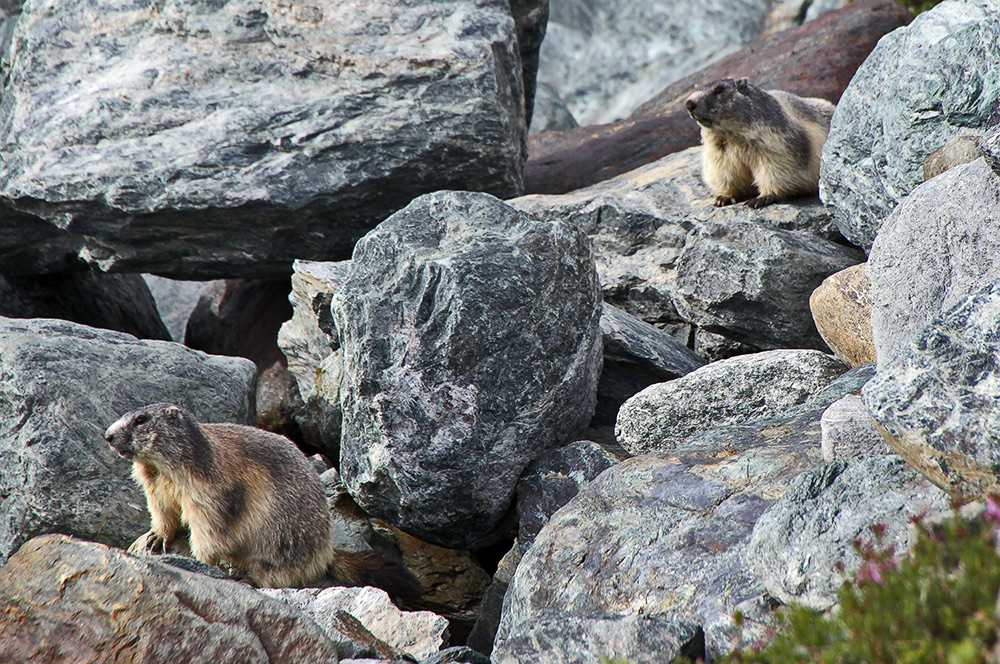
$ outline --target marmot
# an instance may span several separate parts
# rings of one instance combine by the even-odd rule
[[[817,194],[821,151],[826,140],[835,105],[823,99],[802,97],[780,90],[765,91],[741,78],[720,80],[687,98],[685,103],[688,113],[700,124],[703,145],[703,174],[707,183],[718,194],[714,204],[720,207],[743,201],[750,208],[760,208],[785,198]]]
[[[247,426],[232,424],[202,424],[175,404],[158,403],[131,411],[108,428],[105,437],[113,449],[133,463],[132,475],[145,491],[153,536],[148,539],[149,552],[165,551],[184,525],[190,530],[190,549],[194,557],[209,564],[226,563],[238,569],[256,586],[296,587],[315,582],[326,575],[343,584],[379,586],[397,600],[413,601],[422,594],[422,586],[400,562],[373,552],[346,552],[332,548],[331,519],[322,483],[304,454],[286,437]]]

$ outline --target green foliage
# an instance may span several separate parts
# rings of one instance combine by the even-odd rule
[[[956,514],[940,525],[929,526],[917,520],[918,536],[910,556],[899,560],[890,548],[857,545],[863,560],[855,583],[845,583],[838,596],[840,610],[827,617],[804,608],[792,606],[782,612],[782,625],[771,644],[761,649],[734,653],[724,661],[765,664],[986,664],[997,639],[998,622],[996,610],[1000,579],[1000,558],[995,547],[1000,510],[996,502],[990,499],[983,519],[967,521]],[[881,528],[872,527],[879,537]]]

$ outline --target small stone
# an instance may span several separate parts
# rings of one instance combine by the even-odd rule
[[[849,367],[875,362],[876,356],[871,327],[871,315],[873,304],[870,286],[865,272],[867,264],[861,263],[829,276],[812,293],[809,300],[810,309],[818,332],[837,357]]]

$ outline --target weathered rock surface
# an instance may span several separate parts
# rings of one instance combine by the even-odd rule
[[[806,232],[779,229],[762,222],[742,221],[706,222],[689,235],[677,259],[673,294],[675,306],[681,317],[699,326],[762,350],[777,348],[811,348],[825,350],[826,346],[816,329],[809,307],[809,296],[827,276],[865,260],[860,252]]]
[[[601,326],[604,351],[604,360],[597,395],[597,405],[591,426],[614,426],[620,406],[629,398],[649,385],[682,376],[704,365],[705,361],[678,339],[655,327],[630,315],[605,302],[602,309]]]
[[[170,342],[140,341],[131,336],[50,319],[24,320],[0,318],[0,457],[0,560],[6,559],[24,540],[42,533],[61,532],[125,547],[149,526],[144,496],[130,476],[131,464],[116,454],[103,438],[104,430],[122,414],[147,403],[173,402],[189,410],[201,421],[250,423],[254,371],[252,363],[241,359],[209,356]]]
[[[490,664],[489,658],[467,647],[461,646],[446,649],[432,656],[422,660],[420,664],[451,664],[455,663],[474,664]]]
[[[692,434],[721,425],[739,423],[763,417],[773,417],[807,401],[809,397],[828,385],[848,369],[839,360],[815,350],[776,350],[717,361],[677,379],[650,386],[626,402],[620,410],[616,428],[616,439],[631,454],[654,452],[669,453]]]
[[[529,132],[529,136],[550,130],[561,131],[575,128],[580,126],[566,105],[551,84],[540,82],[536,90],[533,113]]]
[[[347,278],[330,304],[343,354],[341,472],[352,494],[366,511],[429,542],[464,549],[497,536],[492,532],[511,505],[517,478],[532,459],[580,434],[592,416],[602,355],[599,325],[601,293],[591,251],[583,233],[567,223],[540,222],[486,194],[443,192],[422,197],[383,223],[357,245]]]
[[[937,317],[918,335],[908,350],[901,354],[891,363],[880,365],[878,375],[861,391],[864,401],[876,422],[883,427],[889,444],[919,472],[946,491],[981,499],[1000,492],[1000,447],[996,444],[1000,425],[1000,392],[996,389],[1000,376],[1000,281],[995,281]]]
[[[238,0],[217,5],[181,0],[167,4],[90,0],[68,3],[49,0],[29,4],[16,25],[0,114],[0,220],[0,253],[7,271],[54,271],[79,260],[107,271],[133,271],[188,278],[277,276],[287,274],[293,258],[343,259],[363,233],[421,193],[450,188],[483,190],[506,197],[520,194],[526,132],[519,46],[508,0],[439,0],[414,4],[384,0],[359,4],[320,0],[306,7]],[[7,210],[26,214],[31,224],[10,217]]]
[[[985,134],[980,141],[979,145],[985,159],[994,172],[1000,177],[1000,120],[998,124]]]
[[[871,320],[874,343],[880,367],[888,364],[906,350],[914,337],[935,317],[986,285],[1000,280],[1000,262],[994,259],[1000,252],[1000,180],[981,159],[954,168],[916,188],[887,219],[871,251],[867,271],[874,303]]]
[[[99,328],[125,332],[140,338],[170,340],[170,334],[159,316],[155,301],[142,278],[136,275],[109,275],[89,271],[65,275],[0,276],[0,316],[15,318],[57,318]]]
[[[980,135],[966,135],[952,139],[926,157],[923,164],[924,181],[937,176],[955,166],[973,161],[984,155],[979,146]]]
[[[839,461],[805,473],[794,480],[786,493],[761,516],[754,527],[747,551],[747,560],[755,575],[773,596],[785,603],[797,602],[816,610],[825,610],[836,604],[836,594],[845,580],[852,579],[862,560],[852,542],[859,541],[894,547],[899,552],[906,551],[909,543],[909,517],[949,509],[950,496],[931,484],[896,455],[888,456],[864,456],[845,461]],[[886,527],[878,539],[870,528],[878,523]]]
[[[816,328],[823,340],[840,360],[851,367],[877,361],[871,326],[871,317],[873,305],[871,290],[866,274],[866,264],[862,263],[836,273],[828,277],[810,294],[809,305]]]
[[[49,535],[27,542],[0,570],[0,603],[6,607],[0,619],[0,660],[7,662],[40,662],[80,664],[140,661],[183,662],[192,664],[297,662],[303,664],[329,664],[337,662],[336,646],[318,625],[287,603],[269,597],[244,584],[185,571],[147,557],[137,558],[112,548],[59,535]]]
[[[340,627],[341,623],[337,618],[337,613],[342,610],[355,618],[376,638],[418,659],[431,656],[447,643],[447,620],[428,611],[410,612],[400,610],[394,606],[386,593],[378,588],[332,587],[323,589],[299,589],[283,588],[262,590],[262,594],[279,599],[295,607],[318,624],[336,644],[341,658],[377,655],[367,651],[362,644],[357,644]]]
[[[171,339],[179,343],[183,343],[188,320],[209,282],[175,280],[148,274],[142,275],[153,297],[161,319],[169,331]]]
[[[511,13],[514,19],[521,65],[522,79],[524,92],[525,126],[531,126],[536,95],[536,88],[540,49],[545,37],[549,13],[549,0],[508,0]]]
[[[529,138],[529,156],[524,175],[526,192],[555,194],[569,192],[610,178],[698,144],[700,132],[685,110],[683,102],[694,91],[719,78],[746,76],[764,88],[785,89],[802,96],[821,97],[836,102],[858,68],[884,34],[910,21],[912,17],[906,9],[891,0],[859,0],[799,27],[767,36],[732,54],[672,84],[640,107],[627,119],[605,125],[587,126],[572,131],[544,132]]]
[[[1000,80],[996,76],[995,64],[1000,56],[1000,6],[990,0],[948,0],[919,15],[909,26],[884,37],[858,71],[840,100],[823,153],[820,184],[821,198],[834,210],[840,230],[853,243],[868,250],[882,224],[899,202],[923,180],[923,159],[951,138],[980,130],[1000,95]]]
[[[857,394],[848,394],[828,407],[823,413],[820,421],[821,433],[821,447],[824,459],[828,462],[850,459],[861,455],[894,454],[883,437],[878,431],[861,397]]]

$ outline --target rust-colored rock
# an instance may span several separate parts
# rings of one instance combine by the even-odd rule
[[[926,157],[923,165],[924,181],[928,180],[947,171],[952,167],[971,162],[984,155],[978,143],[982,135],[964,135],[952,139]]]
[[[813,318],[821,337],[834,352],[837,358],[852,368],[864,364],[876,362],[876,357],[871,325],[871,316],[873,301],[870,286],[865,272],[866,264],[862,263],[833,274],[825,279],[820,286],[813,291],[809,303]]]
[[[629,118],[605,125],[588,126],[562,132],[543,132],[529,138],[529,158],[524,171],[525,193],[564,193],[608,179],[670,154],[698,144],[700,137],[698,126],[687,114],[683,102],[689,94],[716,79],[726,77],[747,77],[763,88],[781,88],[802,96],[820,97],[836,102],[859,66],[884,34],[909,22],[913,15],[892,0],[859,0],[801,26],[767,36],[715,63],[678,81],[644,104]]]

